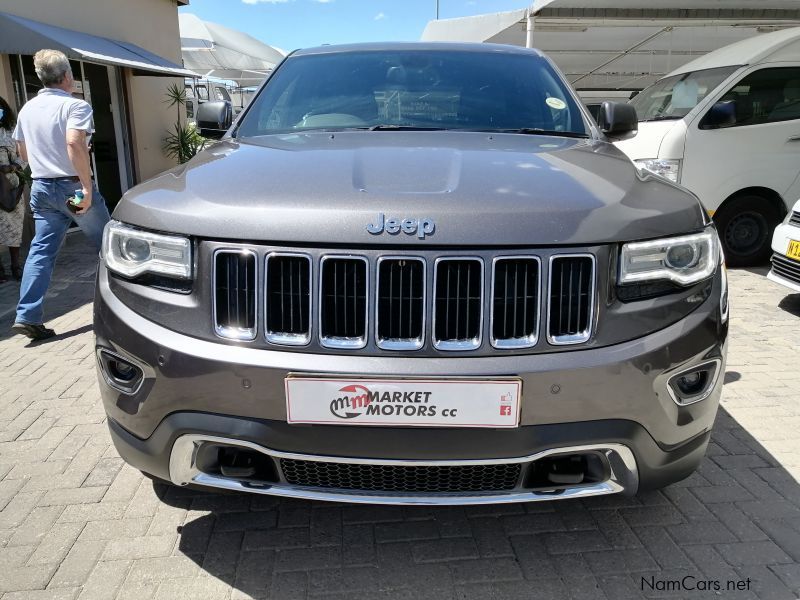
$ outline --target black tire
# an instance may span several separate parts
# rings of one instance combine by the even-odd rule
[[[744,267],[765,264],[771,255],[771,241],[774,228],[780,222],[780,215],[769,199],[754,195],[743,195],[730,200],[713,216],[715,221],[723,247],[727,265],[733,267]]]

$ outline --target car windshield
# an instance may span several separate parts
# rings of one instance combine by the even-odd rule
[[[687,115],[709,93],[716,88],[736,70],[738,66],[732,66],[691,72],[663,78],[637,95],[630,102],[636,109],[639,121],[652,121],[659,120],[680,119]]]
[[[575,136],[588,136],[582,114],[567,87],[546,60],[539,56],[504,52],[421,50],[382,50],[378,51],[346,51],[293,56],[283,62],[254,101],[234,134],[240,138],[279,133],[320,130],[329,131],[352,129],[393,130],[422,129],[453,129]]]

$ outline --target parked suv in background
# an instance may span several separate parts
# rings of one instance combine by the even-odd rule
[[[727,286],[715,229],[695,196],[657,176],[643,175],[609,142],[635,134],[636,116],[630,105],[604,104],[598,128],[554,65],[537,51],[492,45],[430,44],[370,44],[300,50],[281,63],[224,139],[189,162],[127,192],[106,231],[95,306],[98,373],[112,437],[122,457],[138,469],[171,482],[266,494],[349,502],[459,504],[545,500],[609,494],[663,486],[690,475],[704,455],[717,409],[726,354]]]
[[[688,63],[643,91],[631,100],[639,115],[639,136],[617,144],[638,165],[683,185],[697,195],[717,225],[728,265],[747,266],[766,262],[770,255],[770,240],[774,227],[784,218],[789,208],[800,196],[800,27],[749,38],[710,53]]]

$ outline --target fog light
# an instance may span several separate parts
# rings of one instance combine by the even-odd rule
[[[720,361],[716,359],[688,369],[672,377],[668,383],[669,392],[675,402],[680,405],[686,405],[701,401],[709,396],[714,388],[720,366]]]
[[[113,388],[125,394],[130,395],[135,394],[143,382],[144,374],[141,368],[132,362],[107,350],[100,350],[98,353],[98,358],[100,369],[108,385]]]

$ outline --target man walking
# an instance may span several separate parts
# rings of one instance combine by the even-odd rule
[[[29,162],[33,179],[30,197],[30,203],[35,223],[35,233],[24,268],[16,317],[12,330],[35,340],[44,340],[56,334],[43,325],[43,301],[50,282],[55,260],[70,223],[74,220],[99,252],[101,246],[104,225],[109,221],[109,214],[103,199],[92,182],[87,138],[93,130],[92,109],[88,103],[71,96],[74,80],[68,58],[61,51],[41,50],[34,55],[35,72],[45,87],[20,110],[14,135],[21,158]],[[67,206],[67,201],[81,191],[84,197],[73,214]]]

